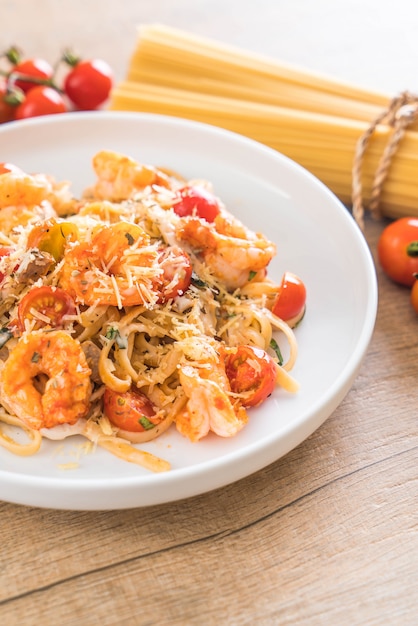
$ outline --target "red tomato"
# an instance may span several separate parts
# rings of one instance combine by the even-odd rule
[[[42,286],[40,287],[33,287],[22,299],[18,307],[18,318],[20,327],[23,331],[25,325],[24,323],[26,319],[30,320],[36,318],[36,312],[46,316],[50,319],[49,325],[54,328],[62,326],[64,322],[63,318],[67,315],[73,315],[77,312],[74,301],[68,293],[62,289],[48,286]],[[48,324],[40,319],[35,323],[35,328],[39,328]]]
[[[418,314],[418,277],[417,277],[412,287],[411,294],[411,302],[413,307]]]
[[[23,78],[19,78],[14,82],[15,86],[21,89],[26,93],[39,84],[34,81],[33,82],[29,79],[34,79],[47,81],[52,79],[54,71],[51,65],[47,61],[38,58],[28,59],[21,62],[14,66],[12,73],[22,74],[30,80],[26,80]]]
[[[183,294],[188,288],[191,282],[192,270],[192,265],[189,256],[180,247],[174,246],[170,246],[161,251],[159,257],[159,263],[163,271],[162,277],[160,279],[162,283],[159,287],[161,294],[159,302],[161,303]]]
[[[67,75],[64,84],[64,90],[68,97],[76,107],[82,110],[91,110],[95,109],[105,102],[108,98],[113,84],[113,73],[109,65],[103,60],[96,59],[92,60],[80,61]]]
[[[232,392],[237,393],[242,393],[249,392],[249,397],[241,401],[244,407],[256,406],[264,402],[269,395],[273,392],[276,382],[277,367],[272,357],[263,350],[257,347],[241,345],[235,351],[228,354],[225,360],[225,366],[226,374],[230,383]]]
[[[3,123],[11,121],[15,118],[14,117],[16,107],[12,105],[5,101],[5,97],[7,93],[7,88],[6,83],[0,76],[0,123]]]
[[[63,113],[67,111],[67,107],[61,95],[53,88],[45,86],[35,86],[27,94],[25,100],[16,108],[15,117],[17,119],[21,119],[53,114]]]
[[[216,197],[202,186],[187,186],[179,191],[179,198],[175,202],[173,206],[174,212],[181,217],[188,216],[196,216],[204,219],[209,222],[213,222],[220,211],[219,203]]]
[[[280,285],[272,307],[272,312],[285,321],[288,321],[295,318],[303,313],[306,305],[306,287],[300,278],[290,272],[285,272]]]
[[[418,218],[410,217],[406,217],[396,220],[385,227],[379,239],[377,249],[379,262],[384,272],[394,281],[400,284],[411,287],[415,282],[414,273],[418,273]]]
[[[103,398],[104,413],[108,418],[117,428],[130,432],[141,432],[152,429],[160,423],[161,419],[156,417],[154,409],[149,399],[141,392],[134,387],[123,393],[114,391],[106,387]]]

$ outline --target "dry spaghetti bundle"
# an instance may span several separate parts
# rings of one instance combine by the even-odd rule
[[[359,218],[364,205],[391,217],[418,213],[418,132],[414,124],[416,112],[415,99],[408,94],[392,101],[388,94],[374,92],[217,42],[158,24],[141,27],[125,80],[114,89],[110,106],[114,110],[126,110],[159,113],[208,123],[248,136],[281,152],[302,165],[320,179],[345,203],[354,203]]]

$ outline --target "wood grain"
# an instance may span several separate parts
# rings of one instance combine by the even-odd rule
[[[320,429],[285,457],[252,476],[221,489],[191,499],[143,509],[102,512],[53,511],[0,503],[0,624],[7,626],[94,626],[251,626],[416,626],[418,622],[418,512],[418,413],[417,390],[418,319],[409,302],[408,291],[391,283],[378,269],[379,307],[374,336],[353,387],[339,407]],[[299,12],[309,4],[262,0],[251,9],[238,2],[210,3],[179,0],[175,5],[163,0],[148,4],[126,0],[122,14],[116,1],[82,3],[78,0],[56,4],[42,0],[35,7],[45,16],[44,24],[33,29],[35,5],[19,0],[2,4],[2,19],[15,43],[24,43],[26,48],[52,58],[59,46],[73,38],[78,47],[114,60],[119,75],[127,63],[127,55],[134,42],[133,24],[167,17],[168,23],[214,37],[221,3],[223,12],[222,39],[262,51],[283,52],[267,22],[285,15],[284,23],[297,31]],[[348,72],[373,72],[383,86],[395,80],[395,69],[387,76],[373,64],[363,64],[363,57],[353,41],[347,38],[344,58]],[[296,49],[300,40],[287,33],[288,52],[311,64],[325,62],[313,33],[307,50]],[[365,235],[373,255],[383,224],[367,218]],[[317,2],[314,24],[329,18],[326,1]],[[320,42],[326,47],[334,35],[323,27]],[[251,29],[259,10],[265,29]],[[80,28],[82,11],[91,18],[85,31]],[[415,12],[411,17],[410,34],[414,33]],[[353,10],[359,4],[350,0],[345,5]],[[373,1],[363,3],[369,16]],[[248,30],[235,30],[244,20]]]

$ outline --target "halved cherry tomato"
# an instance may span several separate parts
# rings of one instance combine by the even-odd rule
[[[130,432],[141,432],[152,429],[161,422],[161,418],[157,417],[154,409],[149,399],[140,391],[133,387],[125,393],[118,392],[106,387],[103,397],[103,401],[104,413],[112,423],[119,429]]]
[[[418,272],[418,218],[412,217],[404,217],[396,220],[384,228],[379,239],[377,249],[379,262],[384,272],[394,281],[400,284],[411,287],[415,281],[414,274]]]
[[[273,392],[276,384],[277,367],[272,357],[263,350],[259,348],[247,345],[242,345],[237,347],[235,351],[228,354],[225,359],[225,368],[226,374],[231,386],[231,390],[235,393],[248,393],[248,397],[241,401],[244,407],[256,406],[264,402],[269,395]]]
[[[91,110],[95,109],[105,102],[108,98],[113,84],[113,73],[110,67],[105,61],[98,59],[79,61],[67,75],[64,84],[64,90],[68,97],[75,106],[82,110]]]
[[[37,85],[36,81],[32,81],[31,79],[46,80],[48,81],[52,79],[54,71],[51,65],[43,59],[39,58],[34,58],[32,59],[27,59],[20,62],[13,67],[12,73],[15,73],[23,75],[29,79],[19,78],[14,82],[15,86],[21,89],[26,93],[32,89]]]
[[[39,287],[33,287],[22,299],[18,307],[18,319],[21,330],[25,329],[25,319],[29,320],[36,319],[35,329],[48,325],[54,328],[61,327],[65,322],[64,317],[68,315],[74,315],[76,311],[74,300],[67,292],[62,289],[49,286],[43,286]],[[36,316],[36,312],[49,318],[49,322],[43,321]]]
[[[297,276],[290,272],[285,272],[280,285],[272,307],[272,312],[285,321],[291,320],[303,314],[306,304],[306,288],[302,280]]]
[[[162,303],[183,294],[188,288],[191,282],[192,270],[192,265],[188,254],[179,247],[175,246],[171,246],[161,250],[159,257],[159,263],[163,273],[160,279],[162,284],[159,288],[161,292],[159,302]]]
[[[413,307],[418,314],[418,277],[416,277],[411,292],[411,302]]]
[[[78,228],[73,222],[57,222],[53,217],[33,227],[28,236],[27,243],[27,248],[37,248],[42,251],[51,254],[57,262],[63,258],[66,246],[69,241],[76,241],[78,237]]]
[[[179,191],[179,198],[174,202],[173,207],[174,212],[181,217],[190,216],[196,216],[204,219],[209,222],[213,222],[220,211],[219,203],[216,197],[202,186],[186,186]]]
[[[0,176],[1,174],[10,173],[22,173],[22,170],[18,167],[13,164],[5,162],[1,162],[0,165]]]
[[[26,94],[26,98],[20,105],[16,107],[15,116],[17,120],[22,119],[53,114],[63,113],[67,111],[67,107],[62,97],[55,88],[45,86],[35,86]]]

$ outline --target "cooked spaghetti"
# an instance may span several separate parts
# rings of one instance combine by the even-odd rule
[[[127,156],[105,150],[93,156],[94,184],[76,199],[69,186],[43,174],[30,174],[3,164],[0,176],[0,432],[0,444],[14,454],[27,455],[38,452],[43,438],[58,439],[79,434],[123,459],[159,472],[169,469],[169,463],[133,445],[156,438],[172,427],[194,443],[211,433],[221,437],[235,436],[248,422],[247,409],[263,402],[277,385],[293,393],[299,387],[290,373],[297,356],[297,343],[292,329],[304,314],[304,305],[293,318],[284,320],[272,312],[281,287],[267,277],[267,267],[276,252],[275,245],[260,233],[254,233],[232,215],[206,180],[186,180],[173,172],[137,162]],[[281,332],[288,345],[285,363],[275,338]],[[25,443],[18,442],[14,428],[19,427],[28,435]]]

